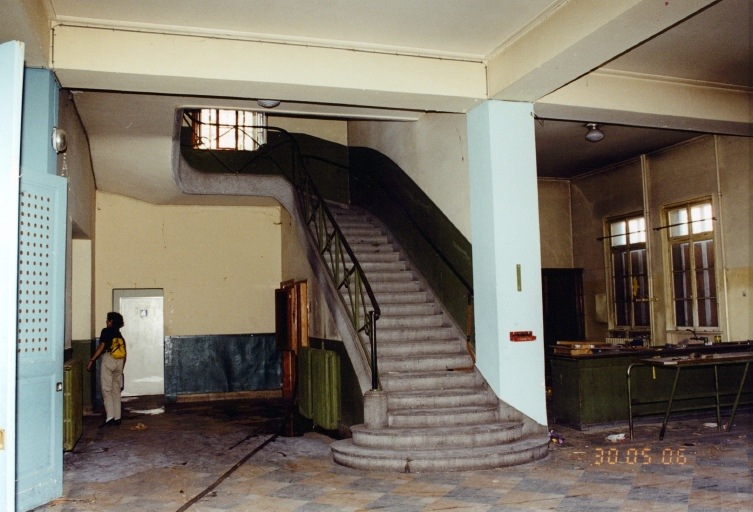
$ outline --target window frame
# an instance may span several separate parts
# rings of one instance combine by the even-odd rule
[[[609,295],[609,313],[610,331],[626,333],[645,333],[651,335],[652,305],[650,298],[651,265],[648,256],[648,233],[645,212],[633,212],[633,213],[606,218],[604,224],[604,249]],[[620,256],[624,263],[622,277],[618,275],[616,256]],[[614,227],[621,223],[625,225],[623,230],[615,232]],[[639,223],[638,230],[630,226],[634,221]],[[638,261],[634,258],[636,252],[639,252]],[[620,300],[620,295],[625,295],[624,300]],[[639,317],[643,317],[644,323],[640,322]],[[641,268],[633,268],[637,263]],[[620,243],[623,238],[625,243]]]
[[[243,110],[216,108],[190,109],[191,148],[195,149],[217,151],[254,151],[266,144],[267,132],[266,128],[267,124],[266,113],[249,110]]]
[[[714,204],[711,197],[707,197],[666,206],[663,213],[667,262],[666,268],[667,278],[668,307],[670,311],[672,324],[675,330],[709,331],[716,332],[721,327],[720,322],[721,299],[717,260],[718,242],[714,224]],[[694,218],[693,209],[699,207],[709,207],[703,218]],[[690,291],[683,295],[677,294],[678,280]],[[680,312],[678,302],[690,303],[683,308],[684,320],[678,319]],[[706,284],[701,287],[706,294],[699,294],[699,272]],[[682,260],[687,266],[680,270],[676,270],[675,263]],[[672,213],[685,210],[684,218],[680,219]],[[692,226],[700,224],[700,230],[695,232]],[[686,249],[682,248],[683,244],[687,245]],[[705,307],[701,307],[701,303],[705,303]],[[703,309],[706,314],[700,314]]]

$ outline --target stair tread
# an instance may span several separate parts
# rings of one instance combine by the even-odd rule
[[[392,459],[396,458],[416,460],[437,459],[455,459],[483,457],[484,455],[524,451],[543,446],[548,446],[550,440],[548,434],[540,434],[536,435],[530,435],[517,440],[489,446],[484,446],[460,448],[420,450],[416,449],[398,450],[360,446],[355,444],[351,438],[332,442],[331,447],[333,451],[343,453],[358,454],[375,459]]]
[[[396,427],[392,426],[376,428],[370,428],[363,424],[353,425],[350,430],[354,433],[363,433],[375,436],[397,436],[430,435],[434,436],[449,435],[469,435],[501,431],[512,430],[522,427],[522,422],[514,421],[501,421],[497,423],[453,426],[421,427]]]
[[[389,398],[409,398],[413,397],[424,398],[447,397],[452,396],[467,396],[471,394],[468,388],[446,388],[442,389],[420,390],[409,390],[389,391]],[[488,391],[484,388],[479,387],[475,392],[479,394],[483,394],[487,395]]]
[[[480,412],[494,411],[497,409],[497,405],[493,405],[488,405],[457,406],[445,407],[420,408],[410,409],[400,409],[393,411],[388,413],[402,416],[437,415],[451,415],[466,414]]]

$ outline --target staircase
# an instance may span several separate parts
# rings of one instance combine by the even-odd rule
[[[379,424],[369,423],[352,426],[352,439],[337,441],[331,445],[335,462],[356,469],[407,472],[437,472],[488,469],[519,464],[543,458],[547,454],[549,438],[545,427],[527,428],[521,414],[498,400],[475,367],[466,349],[465,337],[451,320],[420,275],[414,271],[381,223],[368,213],[353,207],[330,204],[330,208],[364,271],[381,308],[381,316],[377,324],[379,378],[382,389],[381,401],[386,394],[386,420]],[[368,339],[362,338],[362,342],[368,354]]]

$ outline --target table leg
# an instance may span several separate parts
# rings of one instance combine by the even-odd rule
[[[713,366],[714,371],[715,387],[716,405],[717,425],[717,429],[721,431],[721,424],[720,401],[719,393],[718,374],[718,365]]]
[[[751,362],[747,361],[745,365],[743,373],[735,400],[732,409],[727,429],[728,433],[732,427],[734,418],[736,411],[742,392],[749,368]]]
[[[659,437],[660,440],[663,440],[666,430],[668,419],[672,405],[676,390],[680,372],[681,368],[679,365],[676,367],[676,371],[674,380],[665,415]]]
[[[633,439],[633,419],[632,408],[631,385],[631,370],[635,364],[629,364],[627,371],[627,398],[628,402],[629,424],[629,440],[632,441]]]

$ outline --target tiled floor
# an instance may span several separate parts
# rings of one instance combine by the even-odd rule
[[[753,511],[753,413],[738,413],[733,430],[726,434],[704,424],[714,420],[706,417],[670,421],[664,441],[658,441],[659,419],[639,421],[634,442],[609,442],[606,436],[627,432],[627,425],[618,425],[581,432],[554,425],[555,432],[564,437],[563,444],[552,444],[548,458],[526,465],[495,470],[436,474],[399,474],[353,470],[333,464],[328,445],[331,439],[315,432],[296,437],[274,435],[285,414],[274,401],[219,403],[172,406],[161,414],[153,400],[141,399],[126,403],[127,413],[121,427],[98,430],[99,417],[85,417],[85,433],[73,452],[64,455],[64,496],[37,511],[294,511],[301,512],[379,510],[398,511],[530,511],[535,510],[582,511]]]

